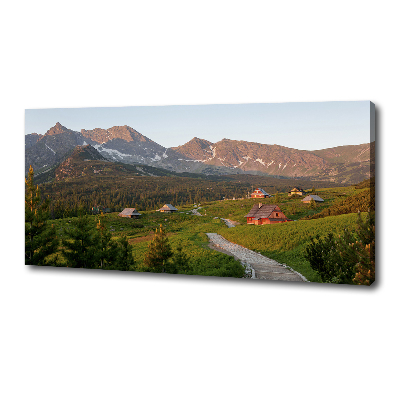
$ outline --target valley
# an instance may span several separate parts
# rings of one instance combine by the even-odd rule
[[[345,214],[314,219],[310,218],[343,201],[365,193],[368,207],[370,205],[369,186],[358,189],[354,186],[315,189],[317,194],[325,199],[324,203],[318,204],[314,208],[302,202],[300,198],[289,198],[286,193],[277,193],[269,199],[255,199],[247,198],[203,201],[199,203],[188,203],[177,206],[179,212],[171,214],[165,214],[155,211],[156,207],[146,210],[136,206],[141,215],[139,219],[120,218],[117,212],[105,213],[103,217],[107,229],[115,241],[125,236],[132,247],[132,252],[135,263],[135,271],[147,271],[144,262],[145,255],[157,229],[162,225],[174,252],[180,246],[189,260],[185,268],[177,272],[189,275],[200,275],[232,277],[246,277],[245,268],[231,256],[209,248],[209,233],[216,234],[233,243],[240,245],[289,267],[311,282],[321,282],[321,276],[310,267],[310,263],[305,257],[304,252],[311,239],[319,234],[324,237],[329,234],[340,235],[345,229],[355,233],[358,218],[357,209]],[[254,204],[260,203],[267,204],[277,204],[292,222],[282,224],[258,226],[247,225],[245,216]],[[76,215],[49,220],[60,238],[80,219]],[[87,215],[94,232],[99,221],[99,215]],[[234,221],[234,228],[228,226],[225,220]],[[364,220],[370,217],[363,211],[361,215]],[[62,263],[62,257],[59,253],[58,261]],[[298,280],[289,278],[284,280]],[[265,276],[272,275],[268,272]]]
[[[47,214],[45,225],[51,229],[55,251],[40,261],[50,265],[70,267],[65,247],[73,246],[79,227],[85,227],[84,236],[88,241],[93,260],[90,268],[119,269],[114,261],[95,263],[109,251],[118,251],[130,260],[124,270],[243,278],[250,276],[245,259],[255,260],[257,279],[342,283],[354,284],[355,266],[371,260],[370,248],[371,240],[361,241],[361,232],[365,240],[374,228],[374,143],[339,147],[311,152],[270,145],[224,139],[215,144],[196,137],[182,146],[166,149],[127,126],[76,132],[57,124],[44,135],[26,135],[26,167],[33,166],[31,194],[37,185],[44,202],[38,200],[46,210],[44,214],[31,214],[31,220]],[[245,217],[256,204],[256,209],[270,205],[285,217],[268,225],[256,226]],[[158,269],[149,266],[150,249],[158,240],[167,241],[170,260]],[[328,252],[335,261],[328,275],[315,264],[315,251],[320,258]],[[360,260],[350,265],[341,257],[354,242],[359,247]],[[141,214],[139,219],[122,218],[117,214],[126,208],[135,208]],[[271,196],[260,199],[249,197],[256,188],[261,188]],[[165,204],[172,204],[179,211],[171,214],[156,212]],[[302,201],[307,194],[324,200],[307,204]],[[359,282],[370,282],[372,278],[364,269]],[[292,188],[302,188],[300,196],[287,196]],[[98,246],[107,238],[107,251]],[[244,258],[235,259],[232,255],[242,254]],[[343,243],[343,231],[347,237]],[[215,245],[210,247],[210,238]]]

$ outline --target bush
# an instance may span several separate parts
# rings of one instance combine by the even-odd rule
[[[305,257],[310,263],[311,268],[319,273],[323,282],[370,285],[375,279],[375,229],[374,222],[369,214],[366,221],[362,221],[360,213],[358,213],[358,221],[356,233],[351,233],[346,229],[343,235],[336,238],[330,232],[327,237],[323,238],[317,235],[305,249]]]
[[[305,248],[305,257],[310,263],[311,268],[315,271],[319,273],[323,282],[340,283],[345,283],[349,284],[353,283],[352,280],[355,274],[355,265],[347,261],[343,258],[338,250],[338,241],[331,232],[326,238],[322,238],[318,235],[312,239],[310,244]]]

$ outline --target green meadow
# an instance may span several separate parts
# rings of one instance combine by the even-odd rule
[[[290,266],[311,281],[321,282],[319,274],[312,269],[304,256],[304,249],[316,235],[325,236],[332,232],[335,236],[341,235],[345,229],[352,231],[356,230],[357,212],[314,219],[309,218],[328,208],[369,189],[367,188],[357,189],[353,187],[319,189],[315,192],[324,199],[324,203],[318,204],[313,208],[301,202],[301,198],[289,198],[286,193],[281,193],[269,199],[249,199],[214,201],[201,204],[199,210],[202,216],[192,215],[191,210],[195,205],[179,207],[179,213],[168,214],[152,211],[141,211],[140,219],[119,218],[117,213],[105,214],[105,225],[115,239],[124,235],[133,247],[133,255],[136,262],[135,270],[139,271],[144,270],[144,256],[156,230],[162,225],[174,252],[180,244],[189,259],[188,267],[181,273],[197,275],[201,275],[242,277],[245,269],[232,257],[209,248],[206,233],[215,231],[227,239]],[[254,204],[260,203],[278,204],[287,217],[294,220],[287,223],[261,226],[247,225],[245,216]],[[75,218],[51,220],[60,238],[71,227]],[[234,228],[228,228],[220,218],[231,219],[239,224]],[[90,219],[94,229],[99,219],[99,215],[90,215]]]

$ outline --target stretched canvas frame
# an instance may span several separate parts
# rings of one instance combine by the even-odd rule
[[[256,104],[26,110],[25,160],[26,164],[25,249],[26,264],[73,268],[96,268],[109,270],[215,276],[285,281],[369,285],[375,281],[375,106],[370,101],[348,102]]]

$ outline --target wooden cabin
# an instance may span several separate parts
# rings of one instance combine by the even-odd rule
[[[324,201],[320,196],[316,195],[309,195],[305,197],[302,201],[304,203],[310,203],[313,198],[315,202],[324,202]]]
[[[261,188],[257,188],[251,195],[251,198],[264,198],[271,197],[271,195],[266,192],[262,189]]]
[[[178,211],[177,208],[176,208],[170,204],[166,204],[161,208],[156,211],[168,213],[176,212]]]
[[[266,204],[258,203],[260,204],[255,204],[248,214],[245,216],[247,219],[247,224],[261,225],[268,224],[272,224],[281,223],[285,222],[292,221],[287,218],[282,211],[277,205]]]
[[[117,216],[122,217],[136,219],[140,218],[140,214],[141,215],[136,209],[137,208],[126,208]]]
[[[288,196],[294,196],[292,195],[301,196],[306,195],[305,191],[301,188],[297,187],[295,187],[290,191],[288,192]]]

